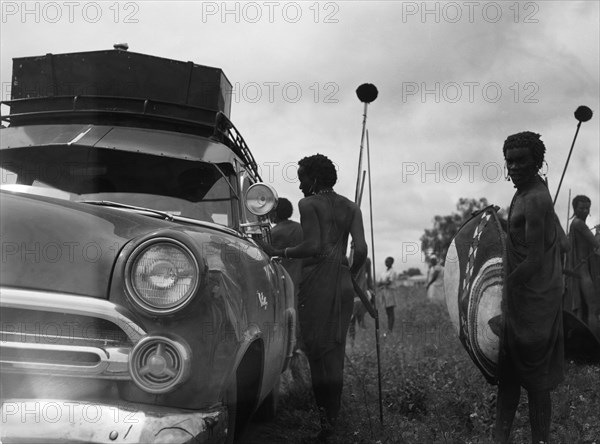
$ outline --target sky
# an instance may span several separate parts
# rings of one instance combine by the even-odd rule
[[[328,156],[338,168],[336,192],[354,198],[365,107],[354,92],[362,83],[374,83],[380,94],[367,108],[366,126],[368,130],[372,189],[366,188],[361,206],[370,252],[380,273],[385,257],[394,256],[396,271],[415,267],[428,270],[419,242],[425,228],[431,228],[434,215],[452,214],[460,197],[481,198],[501,207],[508,207],[515,189],[504,179],[502,145],[508,135],[523,131],[539,132],[546,146],[550,195],[555,195],[577,127],[573,112],[582,104],[595,111],[592,120],[581,125],[555,208],[564,227],[567,223],[568,193],[588,195],[593,201],[588,226],[600,225],[600,1],[402,2],[398,1],[264,2],[139,1],[135,2],[32,2],[2,1],[2,20],[0,34],[2,100],[9,100],[12,58],[37,55],[112,49],[114,43],[127,42],[130,51],[221,68],[233,86],[231,117],[255,156],[264,180],[274,186],[280,196],[290,199],[296,209],[292,219],[298,220],[297,203],[302,197],[295,174],[299,158],[318,153]],[[373,222],[374,250],[371,241],[371,218]]]

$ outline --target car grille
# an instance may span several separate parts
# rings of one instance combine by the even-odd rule
[[[131,379],[128,369],[129,355],[136,342],[145,335],[144,331],[123,308],[107,301],[78,296],[2,287],[0,291],[0,304],[2,311],[0,322],[0,371],[11,373],[23,373],[62,376],[74,376],[126,380]]]

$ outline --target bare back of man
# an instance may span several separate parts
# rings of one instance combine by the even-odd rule
[[[318,255],[327,254],[338,242],[342,241],[342,251],[346,251],[348,235],[351,235],[354,242],[365,246],[356,251],[351,272],[356,273],[366,258],[366,247],[361,214],[358,206],[345,197],[332,192],[328,192],[304,198],[299,203],[304,238],[304,242],[296,250],[301,254],[306,252],[309,257],[305,259],[305,266],[319,261]]]

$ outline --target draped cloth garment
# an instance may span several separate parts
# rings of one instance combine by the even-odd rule
[[[332,350],[344,344],[353,309],[353,300],[355,295],[350,272],[345,255],[347,238],[335,223],[333,203],[331,209],[333,222],[329,228],[327,236],[327,242],[323,247],[322,252],[318,257],[305,262],[302,275],[298,300],[300,330],[307,356],[314,360],[319,359]]]
[[[564,306],[566,310],[572,311],[580,319],[600,338],[600,326],[596,318],[600,305],[600,269],[599,256],[594,253],[594,241],[592,232],[582,220],[576,219],[572,222],[569,236],[571,248],[568,254],[567,267],[571,272],[567,277],[567,289]]]
[[[555,229],[554,240],[545,248],[542,266],[526,283],[507,289],[505,311],[504,346],[500,356],[500,377],[519,381],[522,386],[533,391],[554,389],[564,378],[564,348],[562,306],[562,271],[558,233]],[[512,235],[509,228],[507,239],[507,262],[509,275],[526,257],[527,249],[524,239],[519,239]]]

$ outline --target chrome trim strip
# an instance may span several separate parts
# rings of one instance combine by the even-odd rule
[[[0,308],[14,308],[41,311],[73,314],[104,319],[115,324],[124,331],[133,343],[138,342],[146,333],[141,326],[137,325],[131,318],[130,314],[125,308],[105,300],[62,293],[7,287],[0,287]]]
[[[28,344],[39,342],[39,333],[29,333],[22,331],[9,330],[3,329],[4,325],[0,324],[0,342],[17,342],[30,343]],[[121,345],[121,342],[113,339],[92,338],[81,336],[70,335],[67,337],[74,346],[77,341],[84,342],[91,346],[99,343],[99,347],[104,348],[110,345]],[[14,340],[10,339],[11,336],[21,338],[20,340]]]
[[[17,350],[77,353],[85,353],[97,356],[99,362],[89,365],[82,363],[67,364],[44,362],[43,358],[39,361],[13,360],[7,358],[5,352],[0,358],[1,370],[9,372],[25,372],[31,374],[46,374],[50,373],[54,375],[126,380],[131,379],[128,369],[128,359],[131,348],[122,348],[110,347],[102,349],[97,347],[71,346],[48,344],[32,344],[16,342],[3,342],[0,348]]]

